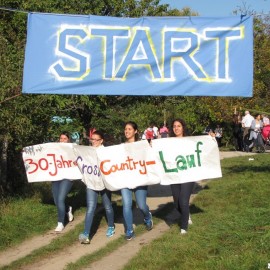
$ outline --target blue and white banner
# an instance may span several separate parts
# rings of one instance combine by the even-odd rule
[[[185,96],[238,96],[251,97],[253,84],[253,18],[248,16],[218,17],[158,17],[124,18],[93,16],[29,13],[28,18],[28,27],[23,80],[23,93],[40,94],[112,95],[159,95],[168,96],[172,95]]]

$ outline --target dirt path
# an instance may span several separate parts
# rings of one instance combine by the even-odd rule
[[[68,263],[75,262],[81,257],[94,252],[101,248],[106,246],[108,242],[119,237],[123,237],[124,231],[123,223],[116,223],[116,234],[111,238],[106,238],[105,233],[106,228],[100,228],[93,237],[90,245],[82,245],[78,242],[68,247],[52,256],[48,259],[43,260],[21,269],[34,270],[48,269],[53,270],[64,269]],[[169,229],[169,225],[164,221],[154,227],[152,231],[144,233],[113,252],[99,261],[91,265],[87,269],[108,269],[112,270],[121,269],[140,249],[144,245],[148,244],[153,240]],[[24,257],[28,255],[35,250],[48,244],[57,237],[61,237],[61,234],[57,234],[53,231],[50,231],[43,235],[35,237],[26,241],[14,248],[12,248],[0,253],[0,267],[7,265],[14,261]],[[151,212],[157,211],[165,205],[172,202],[170,187],[166,186],[155,185],[153,186],[149,186],[149,195],[147,201],[150,208]],[[220,159],[238,156],[245,156],[252,155],[252,153],[236,152],[220,152]],[[63,233],[64,234],[70,231],[78,224],[84,220],[84,216],[75,217],[75,220],[66,227]],[[178,218],[178,214],[175,210],[165,218],[169,220],[174,220]],[[134,223],[139,224],[143,222],[141,214],[137,213],[134,218]],[[192,201],[195,196],[194,194],[191,199]]]

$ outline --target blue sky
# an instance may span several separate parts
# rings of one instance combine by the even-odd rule
[[[169,4],[171,8],[176,8],[181,9],[185,7],[190,7],[194,11],[198,12],[200,16],[212,16],[210,17],[219,16],[229,16],[233,15],[232,11],[240,7],[244,7],[249,11],[254,11],[258,14],[259,13],[270,14],[270,0],[244,0],[246,1],[238,0],[160,0],[160,4]]]

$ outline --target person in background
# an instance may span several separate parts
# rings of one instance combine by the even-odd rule
[[[114,217],[114,213],[111,201],[111,192],[105,188],[102,180],[94,183],[83,179],[83,181],[86,186],[86,191],[87,199],[86,197],[87,205],[87,209],[85,217],[85,221],[84,230],[79,236],[79,240],[81,244],[90,244],[90,240],[89,237],[98,200],[98,195],[100,194],[102,198],[103,205],[105,209],[108,225],[106,236],[111,238],[115,233]],[[96,130],[91,135],[90,141],[93,147],[103,147],[104,138],[104,134],[100,131]]]
[[[219,126],[221,125],[217,125],[217,126],[214,131],[216,140],[219,148],[220,146],[221,148],[222,135],[223,137],[223,131],[221,127]]]
[[[176,184],[172,184],[171,187],[174,204],[177,210],[180,214],[181,215],[180,220],[180,233],[182,234],[186,234],[188,230],[188,225],[192,224],[192,221],[190,215],[189,203],[193,188],[194,188],[195,183],[193,182],[186,182],[188,183]],[[187,136],[188,134],[187,128],[186,124],[184,120],[180,118],[176,118],[178,119],[173,120],[171,130],[171,137],[181,138]]]
[[[244,130],[243,133],[243,145],[244,149],[248,150],[248,136],[247,138],[251,124],[254,119],[254,118],[255,117],[251,116],[249,111],[245,111],[245,115],[242,120],[242,126]]]
[[[255,145],[258,149],[258,144],[262,145],[263,143],[261,136],[259,139],[258,135],[261,131],[263,127],[263,123],[261,119],[261,115],[260,114],[256,114],[254,119],[251,123],[249,139],[249,141],[250,141],[254,142],[249,145],[249,149],[250,149]]]
[[[148,186],[140,186],[133,189],[125,188],[121,189],[123,208],[123,215],[125,223],[125,230],[126,228],[125,234],[126,240],[132,240],[135,236],[133,228],[133,223],[132,202],[132,195],[134,191],[137,204],[144,216],[144,222],[147,230],[151,230],[153,228],[153,224],[152,215],[147,204],[146,205],[147,192]],[[130,143],[134,142],[138,140],[138,127],[136,123],[132,121],[130,121],[125,124],[124,130],[126,141],[125,143]]]
[[[164,124],[165,125],[161,125],[159,132],[161,138],[167,138],[169,133],[169,131],[166,125]]]
[[[235,150],[240,151],[244,150],[243,149],[243,141],[242,126],[241,122],[240,115],[234,114],[233,116],[232,129],[234,140],[234,142]]]
[[[145,137],[148,141],[150,144],[151,140],[155,139],[154,138],[154,134],[153,125],[151,124],[144,132]]]
[[[159,136],[159,130],[157,126],[155,125],[153,125],[154,139],[157,139]]]
[[[264,114],[262,114],[261,117],[263,124],[263,126],[266,126],[270,124],[270,122],[268,116]]]
[[[72,207],[70,206],[66,206],[65,201],[66,198],[72,187],[73,183],[74,182],[68,179],[62,179],[64,180],[54,181],[52,183],[52,190],[54,202],[57,208],[58,218],[58,223],[56,229],[55,227],[55,232],[60,232],[64,229],[65,225],[65,217],[67,214],[68,220],[69,222],[73,221],[74,218],[72,212]],[[70,141],[70,137],[68,133],[63,131],[60,135],[59,140],[60,143],[69,143]]]

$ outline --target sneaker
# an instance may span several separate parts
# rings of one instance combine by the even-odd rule
[[[79,236],[79,240],[81,244],[90,244],[90,241],[88,235],[84,234],[86,233],[81,233]]]
[[[182,234],[186,234],[188,232],[186,230],[182,229],[181,229],[180,233]]]
[[[132,231],[128,230],[127,229],[126,236],[126,238],[125,236],[126,240],[130,241],[128,240],[132,240],[135,236],[133,229]]]
[[[189,216],[188,224],[190,225],[194,224],[193,223],[191,219],[191,216]]]
[[[74,217],[72,213],[72,208],[73,207],[69,206],[69,211],[67,213],[68,218],[69,222],[72,222],[74,219]]]
[[[106,234],[107,237],[112,237],[115,233],[115,226],[111,227],[108,227]]]
[[[55,227],[55,232],[62,232],[64,228],[64,227],[63,223],[59,222],[58,223],[58,224],[56,228]]]
[[[144,219],[144,222],[146,226],[146,228],[148,231],[152,230],[153,226],[153,224],[152,215],[150,211],[149,214],[150,216],[148,220]]]

